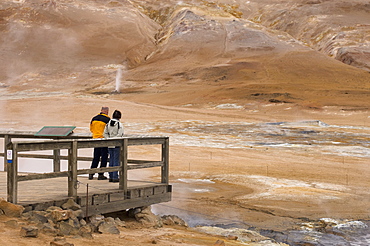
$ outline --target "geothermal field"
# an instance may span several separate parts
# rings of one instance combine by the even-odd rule
[[[0,4],[0,131],[36,131],[45,126],[76,126],[75,133],[88,133],[90,120],[104,106],[123,111],[122,122],[128,135],[161,135],[170,137],[170,182],[173,186],[173,201],[152,206],[152,211],[157,215],[173,214],[183,218],[192,229],[202,225],[204,232],[232,228],[249,229],[287,245],[370,245],[370,5],[368,1],[320,0],[255,0],[245,1],[235,0],[133,1],[77,0],[44,1],[38,0],[2,0]],[[199,242],[173,243],[169,240],[159,245],[213,245]],[[124,245],[146,245],[139,237]],[[87,241],[76,241],[74,245],[94,245]],[[147,171],[134,175],[153,176],[155,172]],[[10,236],[5,243],[15,242]],[[107,245],[115,244],[112,237]],[[104,244],[101,237],[96,244]]]

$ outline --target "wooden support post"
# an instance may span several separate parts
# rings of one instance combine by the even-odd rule
[[[61,161],[60,154],[60,149],[54,149],[53,152],[53,171],[56,172],[60,172],[61,169],[60,162],[61,164],[60,159]]]
[[[119,172],[119,189],[123,190],[126,198],[127,192],[127,169],[128,151],[127,153],[128,145],[128,140],[126,137],[124,140],[123,138],[123,143],[120,149],[120,164],[121,168]]]
[[[166,138],[164,143],[162,145],[162,160],[164,164],[163,165],[161,169],[161,182],[167,184],[169,184],[169,138]]]
[[[71,146],[69,150],[68,148],[68,169],[69,173],[68,178],[68,196],[73,198],[76,199],[77,197],[77,150],[77,142],[78,141],[74,140],[71,142]]]
[[[10,139],[9,135],[5,135],[4,138],[4,171],[7,171],[8,162],[7,161],[7,153],[8,149],[7,146],[11,141],[11,137]]]
[[[17,143],[13,143],[12,148],[12,156],[11,163],[7,163],[8,168],[7,173],[7,201],[15,204],[17,203],[18,185],[18,179],[17,181],[18,173],[18,163],[17,158],[18,160],[17,153]]]

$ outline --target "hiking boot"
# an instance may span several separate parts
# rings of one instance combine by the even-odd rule
[[[111,183],[112,182],[116,183],[119,182],[119,179],[112,179]]]
[[[98,180],[107,180],[108,178],[103,175],[100,175],[99,173]]]
[[[94,174],[89,174],[89,180],[92,180],[94,176]]]

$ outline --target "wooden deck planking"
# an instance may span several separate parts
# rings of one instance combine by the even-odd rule
[[[18,205],[25,205],[41,203],[51,201],[56,201],[66,199],[68,199],[67,189],[68,185],[66,177],[59,177],[61,178],[56,178],[40,180],[23,181],[18,183]],[[87,187],[88,185],[88,195],[91,196],[98,194],[102,194],[120,192],[118,183],[108,182],[108,180],[96,180],[96,176],[94,180],[89,180],[87,176],[78,176],[79,185],[77,193],[79,197],[86,197]],[[162,184],[160,183],[144,181],[128,180],[128,190],[138,189],[148,187],[154,187]],[[0,172],[0,197],[6,199],[7,195],[6,193],[7,189],[6,187],[7,183],[6,176],[6,172]]]

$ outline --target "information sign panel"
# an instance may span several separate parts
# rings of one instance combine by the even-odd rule
[[[77,127],[73,126],[45,126],[34,135],[36,136],[67,136],[73,132],[73,130]]]

